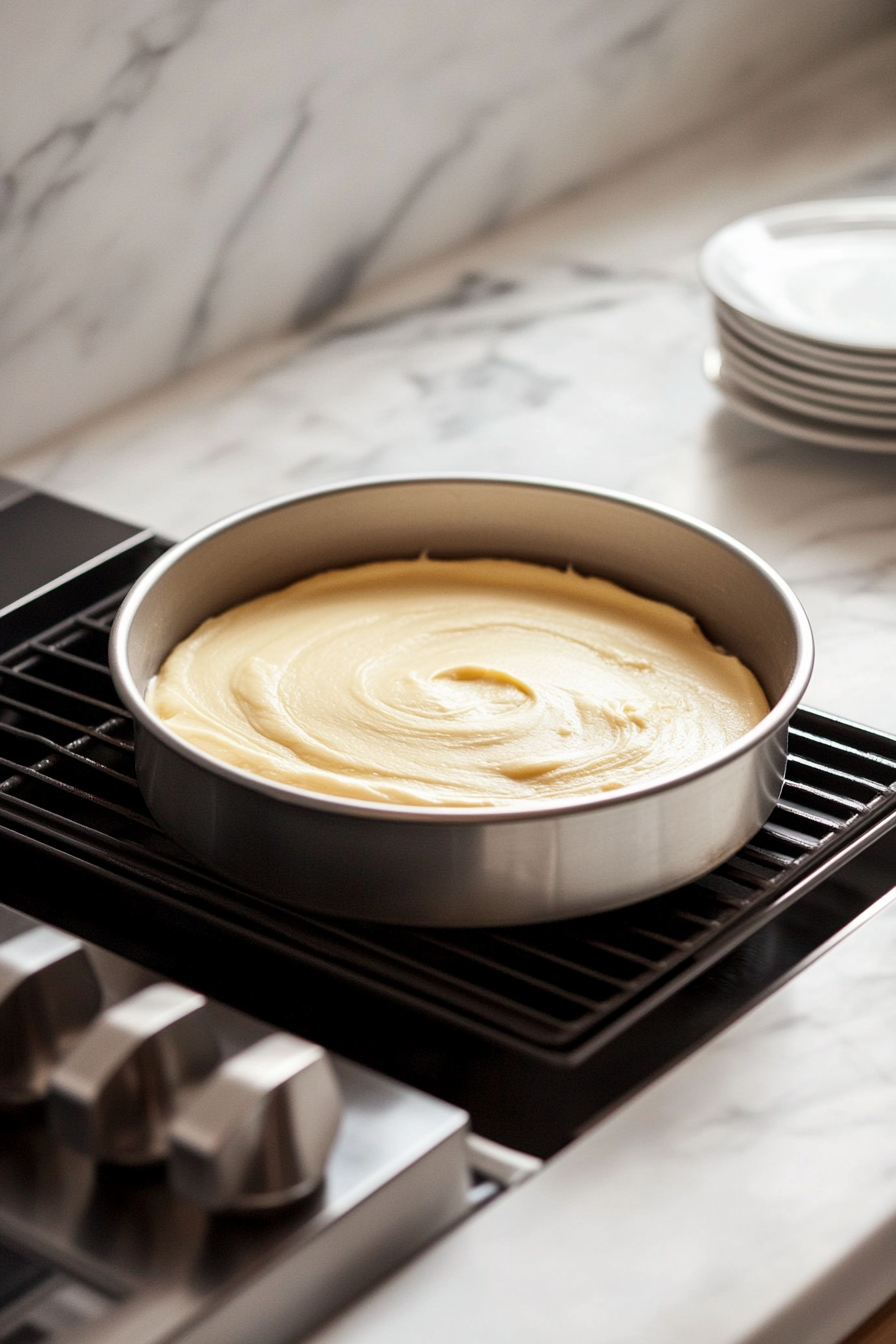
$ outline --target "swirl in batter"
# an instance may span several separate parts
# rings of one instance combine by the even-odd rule
[[[322,573],[245,603],[207,621],[173,650],[147,691],[147,704],[174,732],[211,755],[259,776],[327,795],[380,802],[443,807],[486,807],[589,795],[649,781],[698,762],[741,737],[769,711],[756,677],[736,658],[710,645],[691,616],[600,579],[513,560],[433,560],[425,558],[375,563]]]

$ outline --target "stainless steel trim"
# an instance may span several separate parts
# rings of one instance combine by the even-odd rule
[[[539,1172],[544,1162],[537,1157],[508,1147],[474,1133],[468,1133],[466,1143],[471,1168],[480,1175],[493,1179],[506,1188],[520,1184]]]
[[[63,585],[118,556],[123,554],[153,539],[155,535],[151,528],[140,531],[67,571],[21,597],[0,608],[0,617],[4,617]],[[19,503],[18,499],[11,502]]]

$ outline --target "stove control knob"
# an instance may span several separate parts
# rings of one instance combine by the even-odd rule
[[[268,1036],[225,1062],[171,1123],[169,1177],[178,1194],[211,1210],[274,1210],[309,1194],[320,1184],[341,1117],[341,1094],[331,1061],[323,1048],[282,1032]]]
[[[53,928],[37,926],[0,945],[0,1106],[25,1105],[44,1097],[49,1076],[58,1059],[102,1009],[102,990],[82,942]]]
[[[156,983],[105,1011],[51,1075],[49,1091],[49,1119],[60,1140],[98,1161],[133,1166],[155,1162],[167,1156],[167,1125],[181,1090],[203,1079],[218,1063],[218,1047],[210,1025],[207,1000],[201,995],[170,983]]]

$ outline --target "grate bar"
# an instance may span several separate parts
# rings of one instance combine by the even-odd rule
[[[98,674],[111,682],[111,673],[108,665],[104,665],[69,652],[63,648],[45,645],[35,640],[33,647],[36,652],[46,657],[66,662],[75,667],[79,667]]]
[[[0,753],[0,769],[9,769],[10,775],[20,779],[29,779],[65,792],[93,803],[97,803],[113,812],[137,821],[141,820],[140,815],[134,810],[95,796],[64,781],[57,779],[34,766],[25,766],[11,761]],[[89,765],[95,764],[82,758],[73,757],[81,763]],[[121,781],[129,784],[136,788],[136,781]],[[9,784],[9,780],[3,782]]]
[[[534,959],[540,957],[546,961],[554,961],[581,975],[586,975],[617,990],[626,990],[630,988],[631,980],[622,979],[594,969],[576,965],[571,962],[559,963],[559,959],[553,958],[534,949],[526,948],[524,944],[515,942],[511,939],[500,940],[496,938],[495,943],[500,947],[501,940],[507,948],[520,948]],[[454,949],[460,956],[484,966],[505,972],[511,969],[506,962],[455,944]],[[511,973],[524,982],[557,993],[556,986],[538,977],[521,971],[518,967],[513,967]],[[593,997],[575,993],[567,988],[562,993],[571,1001],[594,1010],[600,1008],[600,1001],[595,1001]],[[444,945],[441,939],[422,939],[437,946]]]
[[[652,972],[656,970],[658,963],[640,955],[594,939],[586,939],[587,945],[595,949],[630,962]],[[573,966],[578,964],[568,959],[554,956],[555,960],[561,965]]]
[[[35,676],[18,667],[6,667],[0,663],[0,676],[15,678],[20,682],[40,690],[72,698],[81,703],[103,709],[111,716],[125,716],[126,712],[120,703],[98,699],[70,687],[62,686]]]
[[[791,742],[798,741],[803,749],[808,750],[810,743],[823,766],[830,767],[832,757],[837,763],[837,770],[849,765],[857,768],[848,772],[861,782],[882,784],[889,790],[892,786],[893,761],[873,751],[856,748],[845,742],[837,742],[797,727],[790,728]]]
[[[817,846],[818,838],[814,836],[807,836],[794,829],[782,826],[776,823],[767,823],[763,830],[773,839],[787,841],[805,853],[813,851]]]
[[[825,791],[830,790],[833,797],[852,798],[853,793],[862,793],[864,797],[854,800],[866,805],[887,792],[887,786],[875,780],[868,780],[843,770],[821,765],[801,756],[793,755],[788,759],[789,778],[804,783],[815,780],[817,785],[823,785]]]
[[[77,625],[97,633],[102,636],[108,637],[115,615],[115,610],[103,618],[98,619],[85,613],[80,614],[76,619]]]
[[[683,952],[689,949],[689,944],[685,943],[653,930],[645,929],[635,925],[633,927],[634,931],[652,940],[659,942],[668,946],[679,952]]]
[[[802,855],[788,855],[783,853],[778,849],[771,850],[764,845],[758,844],[755,838],[734,857],[738,860],[747,855],[752,855],[760,858],[784,872]],[[758,835],[766,842],[784,841],[785,837],[774,837],[764,828]]]
[[[411,976],[427,996],[432,994],[440,987],[451,994],[451,1002],[469,1005],[470,999],[474,997],[480,1006],[489,1005],[511,1012],[512,1016],[523,1015],[533,1024],[542,1028],[541,1040],[577,1034],[588,1015],[579,1014],[572,1022],[568,1015],[547,1012],[537,1006],[542,997],[537,993],[530,998],[501,993],[446,970],[431,959],[422,964],[420,959],[397,950],[396,944],[407,939],[407,930],[394,933],[394,944],[391,938],[378,939],[350,934],[344,929],[339,929],[339,936],[365,951],[374,948],[381,958],[400,968],[400,979],[405,986]],[[565,991],[552,986],[549,995],[556,1000],[575,1002]],[[599,1012],[601,1007],[593,1002],[587,1007]]]
[[[4,734],[45,747],[48,753],[41,761],[48,769],[59,758],[66,759],[99,770],[101,774],[115,780],[128,787],[137,788],[135,778],[110,768],[103,763],[95,761],[76,752],[69,746],[59,744],[50,739],[7,723],[0,723],[0,742]],[[91,736],[82,731],[82,740]]]
[[[720,873],[716,872],[697,879],[696,884],[714,892],[724,899],[732,900],[740,904],[750,899],[756,889],[747,887],[726,877]]]
[[[708,931],[714,931],[722,926],[722,921],[709,919],[690,912],[680,912],[682,917],[688,921],[696,923]]]
[[[0,707],[5,706],[10,709],[68,728],[81,737],[85,735],[133,755],[133,743],[111,735],[108,727],[91,728],[70,719],[0,693]],[[120,713],[109,719],[109,725],[124,723]],[[0,716],[0,728],[9,726]]]
[[[444,938],[425,936],[419,936],[419,943],[428,945],[437,955],[448,949],[460,960],[477,965],[548,993],[552,996],[593,1011],[601,1009],[599,1001],[576,994],[565,987],[561,989],[556,985],[526,974],[507,964],[484,956],[470,948]],[[449,981],[466,986],[469,982],[462,976],[455,976],[442,970],[441,974]],[[626,989],[628,983],[605,977],[599,977],[616,989]],[[508,996],[489,991],[483,991],[482,985],[476,985],[479,992],[486,992],[489,996],[507,1002],[511,1001]],[[549,1014],[538,1014],[542,1020],[549,1021]]]

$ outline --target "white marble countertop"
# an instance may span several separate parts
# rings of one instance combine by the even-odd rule
[[[658,1344],[838,1344],[896,1289],[896,908],[892,892],[865,924],[716,1038],[566,1149],[527,1184],[507,1193],[314,1337],[314,1344]]]
[[[727,411],[700,373],[700,355],[710,336],[709,309],[694,272],[697,246],[716,226],[754,207],[800,197],[896,191],[896,36],[851,53],[712,134],[599,183],[587,194],[362,298],[314,334],[271,343],[3,464],[10,476],[178,536],[236,507],[331,480],[393,472],[488,471],[538,474],[610,486],[683,509],[735,534],[782,571],[804,601],[815,629],[819,657],[808,700],[822,708],[896,732],[896,456],[826,451],[749,426]],[[331,1344],[526,1340],[616,1344],[832,1344],[896,1286],[893,1252],[896,1211],[896,913],[890,910],[567,1151],[530,1185],[496,1203],[321,1337]]]

